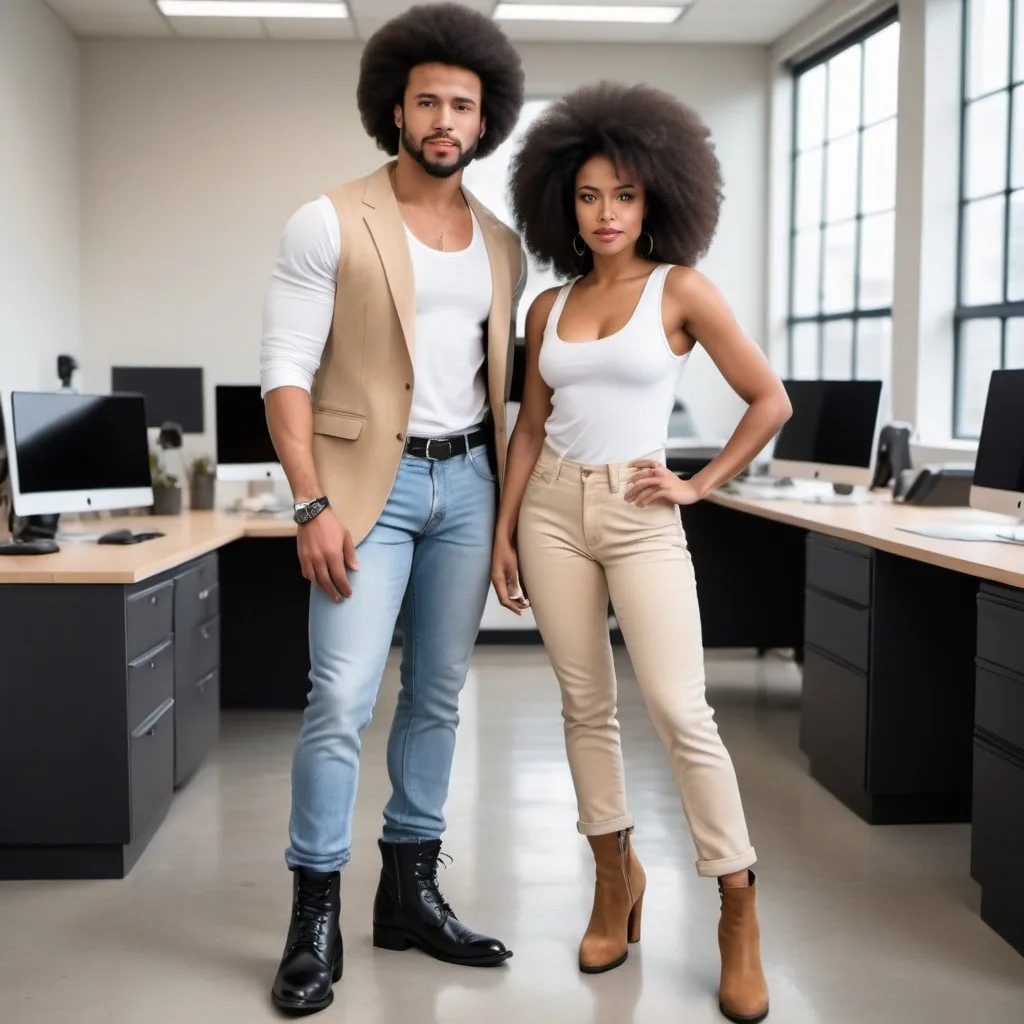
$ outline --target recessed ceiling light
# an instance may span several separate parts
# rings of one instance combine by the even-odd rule
[[[343,19],[348,17],[347,5],[339,0],[319,0],[315,2],[294,2],[263,0],[157,0],[157,5],[163,14],[169,17],[248,18],[284,19]]]
[[[620,5],[616,6],[530,3],[503,3],[497,5],[494,15],[495,20],[518,21],[545,21],[662,24],[674,23],[692,3],[684,3],[673,6],[647,5]]]

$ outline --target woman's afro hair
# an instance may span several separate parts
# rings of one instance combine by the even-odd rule
[[[625,86],[606,82],[576,90],[553,105],[532,124],[512,162],[509,190],[510,207],[525,246],[543,266],[552,266],[558,275],[568,278],[583,273],[589,264],[589,249],[580,258],[573,246],[578,227],[575,211],[576,176],[584,163],[596,154],[607,156],[622,174],[634,176],[646,187],[647,211],[644,228],[653,240],[652,261],[692,266],[707,252],[716,231],[722,198],[721,168],[707,127],[697,113],[666,93],[645,85]],[[637,248],[647,257],[647,240],[642,238]]]
[[[394,108],[402,104],[410,71],[419,64],[440,63],[470,70],[480,77],[482,85],[482,112],[487,120],[486,131],[477,149],[477,157],[486,157],[504,141],[515,127],[524,100],[524,74],[518,53],[500,28],[489,17],[456,3],[435,3],[414,6],[384,25],[367,42],[362,57],[356,99],[364,127],[382,150],[394,157],[399,151],[400,133],[394,122]]]

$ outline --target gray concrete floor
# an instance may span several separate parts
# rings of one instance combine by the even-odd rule
[[[648,722],[627,662],[622,656],[620,708],[637,849],[649,877],[642,941],[621,969],[592,978],[576,970],[577,945],[589,913],[593,870],[586,842],[575,833],[575,805],[564,756],[556,682],[541,648],[480,647],[464,695],[445,846],[455,861],[441,876],[444,892],[463,920],[508,942],[515,958],[496,970],[444,966],[415,951],[397,954],[371,948],[371,906],[380,864],[375,843],[388,791],[383,751],[397,684],[397,661],[390,662],[376,720],[366,732],[352,862],[342,878],[346,970],[332,1007],[314,1019],[365,1024],[503,1022],[615,1024],[718,1021],[715,883],[696,877],[693,850],[664,754]],[[736,764],[759,863],[764,958],[772,994],[772,1020],[785,1024],[946,1024],[1024,1020],[1024,960],[978,918],[978,887],[970,880],[968,826],[868,827],[811,780],[797,746],[800,674],[785,659],[710,653],[709,696]],[[287,928],[291,879],[284,867],[291,755],[299,714],[225,713],[219,745],[196,778],[178,795],[162,829],[127,880],[98,882],[0,882],[0,1019],[6,1024],[220,1024],[277,1020],[267,997]]]

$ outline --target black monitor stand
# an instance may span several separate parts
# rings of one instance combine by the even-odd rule
[[[57,553],[60,549],[55,539],[59,520],[59,514],[53,514],[30,516],[20,521],[15,531],[14,515],[12,510],[9,520],[13,539],[0,545],[0,556],[36,555]]]

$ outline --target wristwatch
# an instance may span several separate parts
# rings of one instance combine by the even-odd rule
[[[320,497],[306,502],[299,502],[294,504],[293,518],[297,524],[301,525],[309,522],[330,506],[329,499],[325,496]]]

